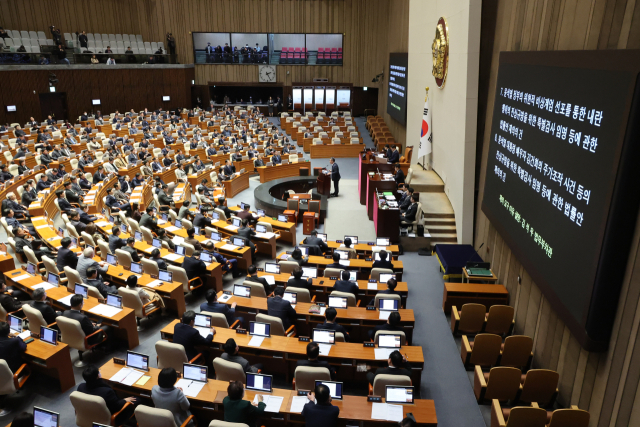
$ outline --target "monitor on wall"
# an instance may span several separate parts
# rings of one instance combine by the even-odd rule
[[[163,96],[162,99],[164,101],[170,101],[170,96]]]
[[[100,99],[92,99],[92,105],[100,105],[101,103]]]
[[[387,107],[387,113],[394,119],[402,124],[406,124],[407,92],[407,85],[408,53],[390,53],[389,61],[388,80]]]
[[[16,105],[7,105],[6,108],[7,112],[16,112]]]

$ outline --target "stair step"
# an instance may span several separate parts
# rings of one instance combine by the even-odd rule
[[[430,245],[432,249],[438,244],[446,244],[457,243],[457,238],[448,238],[444,239],[440,237],[435,238],[432,236],[430,241]]]
[[[423,217],[426,218],[450,218],[455,219],[455,214],[453,213],[444,213],[428,212],[424,212],[423,210]]]
[[[455,218],[427,218],[425,217],[423,221],[423,222],[425,226],[430,225],[450,225],[455,226]]]
[[[427,228],[431,234],[437,233],[438,234],[456,234],[456,230],[455,223],[453,226],[443,225],[435,225],[425,226],[425,228]]]
[[[428,233],[432,236],[432,238],[439,240],[449,239],[454,238],[452,239],[457,239],[457,235],[456,233],[452,233],[448,231],[434,230],[428,229]]]

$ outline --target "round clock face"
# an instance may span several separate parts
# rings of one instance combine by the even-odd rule
[[[276,67],[271,65],[265,65],[260,67],[259,72],[259,78],[261,82],[275,82],[276,80]]]

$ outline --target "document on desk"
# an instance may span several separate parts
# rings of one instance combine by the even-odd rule
[[[151,251],[152,253],[154,249],[156,249],[155,247],[151,246],[145,249],[142,250],[146,253],[149,253],[150,255]]]
[[[162,225],[168,222],[162,219],[158,219],[157,222],[158,225]]]
[[[56,287],[47,282],[43,282],[36,285],[32,286],[32,289],[37,289],[41,288],[45,290],[45,291],[49,289]]]
[[[227,294],[223,294],[219,299],[218,297],[218,302],[223,303],[224,303],[231,299],[232,295]]]
[[[350,260],[339,260],[339,264],[345,266],[349,266],[350,264]]]
[[[403,420],[403,408],[401,405],[397,405],[382,403],[372,403],[372,411],[371,418],[376,419],[399,422]]]
[[[174,254],[171,253],[161,257],[170,261],[175,261],[183,257],[182,255]]]
[[[197,329],[199,333],[202,337],[207,338],[208,336],[208,335],[212,333],[210,329],[209,328],[201,327],[195,327],[196,331]]]
[[[398,350],[394,348],[375,348],[374,351],[376,360],[387,360],[392,352],[396,350]]]
[[[237,246],[230,244],[224,244],[220,249],[232,251],[238,249],[238,246]]]
[[[262,233],[257,232],[256,235],[256,237],[260,238],[269,239],[275,236],[275,233],[270,232]]]
[[[89,308],[89,312],[107,317],[111,317],[117,314],[122,311],[122,309],[104,304],[99,304],[94,307],[90,309]]]
[[[110,378],[110,381],[121,383],[133,370],[134,369],[126,367],[121,369],[115,374]]]
[[[280,408],[284,399],[284,396],[265,395],[261,395],[266,406],[264,412],[280,413]],[[258,394],[256,394],[253,400],[254,403],[258,404]]]
[[[318,313],[322,316],[324,315],[327,308],[328,307],[320,307],[320,313]]]
[[[260,347],[265,337],[259,336],[253,336],[248,343],[248,346],[259,347]]]
[[[31,331],[27,330],[17,335],[19,338],[24,340],[25,339],[31,336]]]
[[[379,319],[382,320],[388,320],[389,317],[392,311],[388,310],[381,310],[379,314]]]
[[[174,386],[182,388],[184,394],[188,397],[197,397],[197,396],[204,386],[205,386],[206,382],[195,381],[183,379],[180,379]]]
[[[22,275],[12,278],[13,281],[18,282],[19,282],[28,278],[35,277],[28,274],[22,274]]]
[[[165,231],[170,232],[174,232],[180,229],[181,228],[179,228],[175,226],[170,226],[165,228],[164,227]]]
[[[291,407],[290,408],[290,412],[297,413],[301,413],[305,405],[309,400],[306,396],[294,396],[292,399]]]
[[[49,227],[49,225],[47,224],[43,225],[42,225],[35,227],[36,229],[37,230]]]
[[[144,374],[144,372],[132,369],[132,372],[127,375],[121,382],[123,384],[129,386],[131,386],[139,380]]]
[[[179,245],[183,243],[185,239],[183,237],[179,236],[174,236],[172,240],[173,243],[177,245]]]
[[[328,344],[319,344],[319,349],[321,357],[322,356],[328,356],[332,347],[332,345]]]
[[[155,280],[151,282],[142,286],[154,288],[155,287],[160,286],[164,284],[164,282],[160,280]]]
[[[271,285],[275,285],[275,278],[274,276],[267,275],[265,276],[261,276]]]
[[[108,221],[103,220],[101,221],[93,223],[97,226],[101,227],[106,226],[110,224]]]
[[[238,230],[239,227],[232,225],[228,225],[223,228],[230,231],[234,231]]]
[[[65,305],[70,307],[71,306],[70,302],[71,298],[75,295],[71,294],[57,300],[59,302]]]
[[[367,285],[367,289],[370,290],[377,290],[378,288],[378,283],[376,282],[368,282]]]

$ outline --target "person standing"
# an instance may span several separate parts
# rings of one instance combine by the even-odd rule
[[[81,48],[88,48],[88,38],[85,31],[84,31],[78,36],[78,40],[80,44]]]
[[[171,55],[175,55],[175,47],[176,47],[175,43],[175,39],[172,33],[167,33],[167,44],[169,51]]]
[[[274,102],[272,98],[273,97],[269,97],[268,104],[268,112],[270,117],[273,117],[274,103]]]
[[[59,63],[64,63],[68,65],[70,65],[70,63],[66,56],[66,51],[62,46],[60,43],[56,49]]]
[[[331,167],[329,172],[330,172],[334,187],[334,193],[330,194],[332,195],[330,196],[337,197],[339,193],[339,181],[341,177],[339,171],[339,167],[335,161],[335,160],[334,156],[330,159],[330,163]]]

